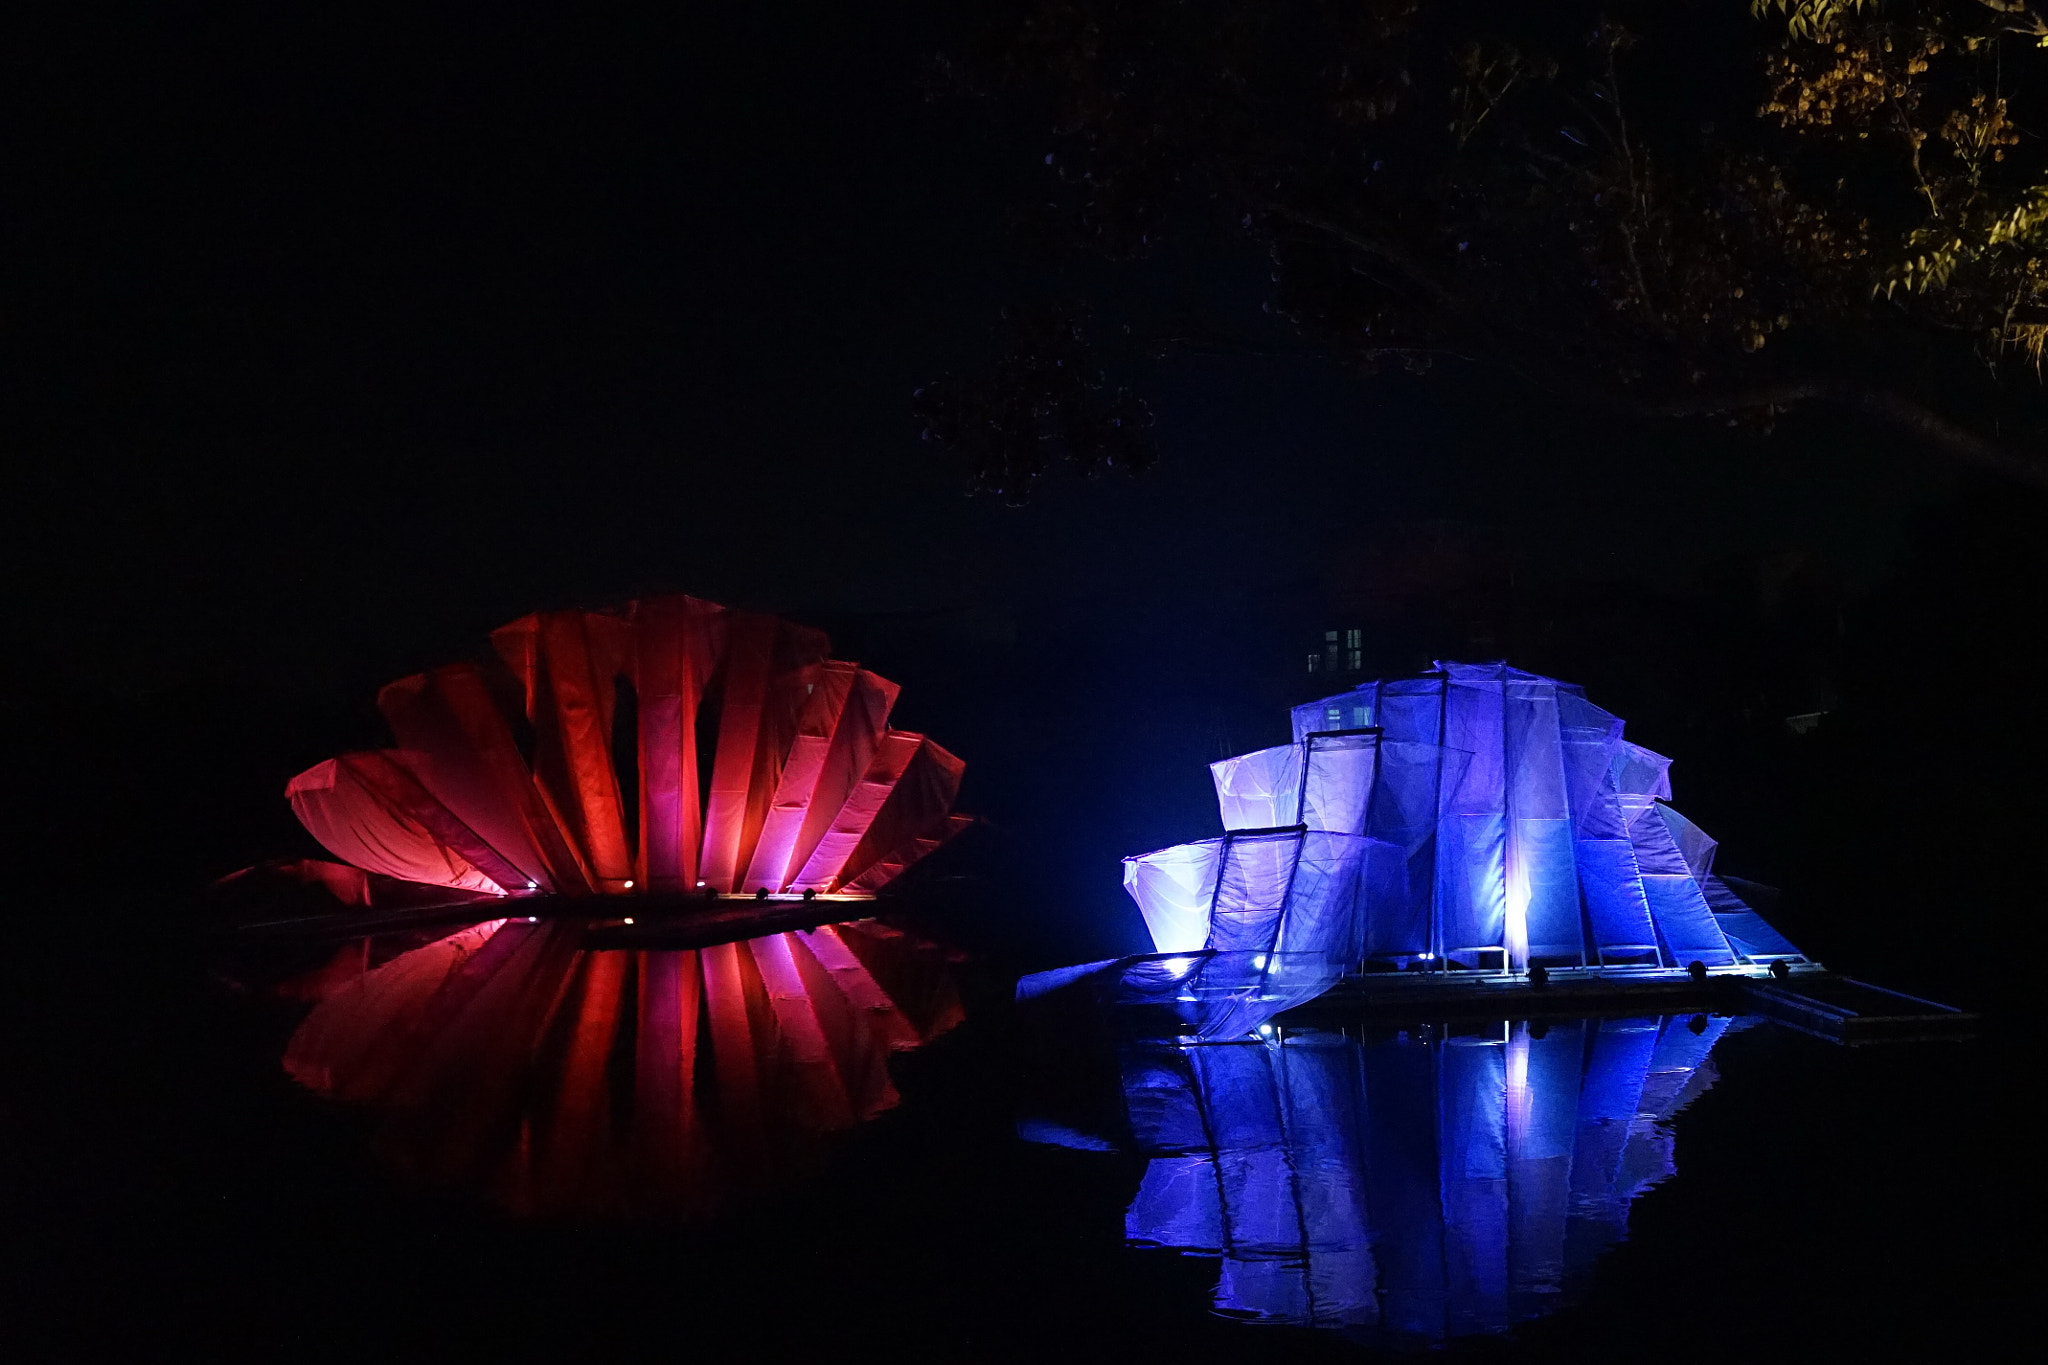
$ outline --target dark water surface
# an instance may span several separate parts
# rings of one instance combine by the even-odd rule
[[[1296,1037],[1283,1046],[1132,1053],[1092,1112],[1127,1116],[1120,1132],[1039,1118],[1045,1079],[984,1014],[895,1065],[902,1105],[838,1140],[826,1168],[702,1227],[515,1221],[468,1193],[407,1183],[374,1152],[374,1122],[297,1090],[277,1064],[292,1018],[207,980],[205,952],[186,935],[119,918],[26,947],[8,962],[11,1093],[5,1109],[7,1238],[18,1250],[2,1283],[11,1359],[78,1359],[174,1351],[208,1358],[571,1359],[683,1355],[715,1359],[1354,1359],[1394,1343],[1525,1359],[1902,1358],[1977,1350],[2008,1334],[2008,1253],[2033,1188],[2030,1149],[2012,1145],[2032,1075],[2004,1039],[1846,1050],[1764,1024],[1685,1018]]]

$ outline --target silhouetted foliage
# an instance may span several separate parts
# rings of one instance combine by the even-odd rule
[[[1133,265],[1169,246],[1234,238],[1256,244],[1271,262],[1265,309],[1292,326],[1287,343],[1370,371],[1392,364],[1420,373],[1445,360],[1485,365],[1569,399],[1639,416],[1709,417],[1768,431],[1776,414],[1799,403],[1863,413],[1946,455],[2042,484],[2048,465],[2032,451],[2043,426],[2039,368],[2048,331],[2048,165],[2027,127],[2047,124],[2048,27],[2022,0],[1727,0],[1516,5],[1481,0],[1016,0],[969,45],[938,63],[954,92],[1018,102],[1050,122],[1046,205],[1062,249]],[[928,435],[963,452],[984,488],[1021,497],[1061,448],[1046,432],[1093,428],[1103,386],[1048,385],[1028,329],[1017,329],[995,370],[924,394]],[[1139,346],[1217,345],[1178,328],[1144,325]],[[1087,349],[1077,324],[1045,332],[1066,349]],[[1067,448],[1089,469],[1113,462],[1085,441]],[[1071,425],[1056,413],[1070,391],[1084,403]],[[1261,320],[1244,318],[1237,342],[1260,341]]]

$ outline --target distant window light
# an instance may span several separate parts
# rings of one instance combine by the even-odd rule
[[[1325,718],[1327,724],[1333,727],[1341,726],[1342,720],[1342,708],[1332,706],[1326,709]]]
[[[1325,631],[1324,637],[1326,644],[1336,644],[1339,638],[1339,633],[1335,630]]]
[[[1363,666],[1362,655],[1362,649],[1353,648],[1348,651],[1348,667],[1350,671],[1357,672],[1362,671]]]
[[[1310,653],[1307,657],[1307,671],[1312,674],[1319,671],[1321,660],[1320,654]]]
[[[1355,650],[1362,648],[1362,629],[1354,628],[1345,632],[1346,638],[1345,642],[1348,648]]]
[[[1365,728],[1371,724],[1371,708],[1367,706],[1353,706],[1352,711],[1352,728]]]

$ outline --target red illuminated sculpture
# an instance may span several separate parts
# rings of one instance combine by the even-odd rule
[[[332,852],[354,867],[406,881],[487,893],[541,892],[570,897],[687,891],[873,893],[970,821],[950,814],[964,764],[931,740],[886,723],[898,687],[855,664],[829,659],[824,634],[775,618],[677,595],[635,602],[611,612],[557,611],[528,616],[492,632],[495,661],[448,665],[384,687],[378,704],[400,747],[331,759],[293,778],[286,792],[302,822]]]
[[[688,597],[665,597],[606,612],[550,611],[493,632],[494,659],[436,669],[386,686],[378,701],[399,747],[332,758],[291,779],[286,795],[308,830],[349,866],[303,861],[269,869],[354,907],[319,919],[356,937],[291,992],[317,1002],[287,1047],[286,1070],[315,1092],[383,1108],[394,1156],[424,1174],[480,1187],[518,1211],[548,1214],[704,1214],[809,1165],[823,1137],[895,1104],[886,1059],[951,1027],[961,1016],[947,953],[865,916],[871,895],[971,821],[950,811],[964,765],[926,737],[887,726],[895,684],[830,657],[820,632]],[[433,906],[441,927],[425,933],[405,912]]]

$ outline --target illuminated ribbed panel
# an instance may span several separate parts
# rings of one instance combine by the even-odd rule
[[[494,660],[439,669],[388,685],[378,699],[400,748],[333,759],[293,778],[287,795],[310,832],[339,857],[370,872],[463,890],[618,895],[639,891],[874,890],[950,835],[962,763],[924,736],[887,727],[896,685],[827,655],[828,639],[803,626],[686,597],[667,597],[604,612],[560,611],[530,615],[492,632]]]

